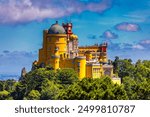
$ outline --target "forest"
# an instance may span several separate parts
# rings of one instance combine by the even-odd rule
[[[94,79],[90,78],[84,78],[82,81],[78,80],[78,76],[77,75],[73,69],[61,69],[56,72],[53,70],[51,66],[42,67],[40,66],[33,66],[32,70],[25,75],[20,77],[21,78],[17,81],[13,80],[14,79],[5,80],[1,80],[0,83],[0,100],[149,100],[150,98],[150,61],[148,60],[142,60],[144,61],[139,60],[135,63],[133,63],[131,59],[120,59],[119,57],[115,57],[115,59],[112,63],[114,67],[114,72],[117,76],[121,78],[121,85],[115,84],[112,81],[110,77],[106,76],[104,76],[101,78]]]

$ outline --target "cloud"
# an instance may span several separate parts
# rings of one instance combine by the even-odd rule
[[[128,59],[130,58],[134,61],[132,62],[136,62],[138,59],[145,60],[149,60],[150,58],[150,51],[145,50],[145,47],[143,50],[143,46],[139,45],[139,43],[144,42],[149,43],[149,41],[145,41],[145,40],[140,42],[136,44],[122,43],[112,43],[110,39],[109,41],[108,48],[108,58],[110,59],[114,59],[116,55],[117,56],[118,56],[123,59]]]
[[[138,43],[133,45],[131,44],[130,43],[130,48],[136,50],[134,49],[139,50],[149,50],[150,48],[150,40],[142,40]]]
[[[122,45],[121,43],[121,49],[124,50],[129,50],[127,51],[136,50],[144,50],[146,48],[144,47],[138,43],[136,44],[123,43]]]
[[[128,43],[121,43],[120,46],[121,44],[121,49],[126,50],[131,50],[133,45]]]
[[[146,49],[145,46],[140,44],[141,42],[135,44],[125,43],[113,43],[111,40],[107,41],[109,40],[105,41],[108,43],[108,49],[113,50],[111,51],[115,51],[119,50],[123,52],[125,51],[129,51],[127,52],[134,50],[145,50]]]
[[[135,49],[143,50],[145,48],[141,45],[137,44],[138,45],[133,45],[132,48]]]
[[[117,39],[118,37],[118,35],[114,33],[110,30],[106,30],[100,37],[102,38],[109,39]]]
[[[134,23],[123,22],[118,24],[115,26],[116,31],[117,30],[130,32],[136,32],[141,30],[140,26],[139,25]]]
[[[33,21],[40,21],[49,18],[59,18],[72,15],[73,14],[77,13],[77,14],[81,13],[85,11],[90,11],[95,12],[102,13],[112,7],[112,4],[113,0],[101,0],[97,2],[86,2],[86,3],[79,0],[38,0],[6,0],[4,1],[0,1],[0,23],[3,24],[9,23],[7,24],[14,23],[21,23]]]
[[[14,52],[9,51],[9,53],[3,51],[2,56],[0,56],[0,73],[15,73],[19,75],[20,75],[21,69],[24,67],[26,67],[28,71],[31,70],[31,66],[33,61],[36,60],[37,60],[37,53],[33,52],[19,51],[12,51]]]
[[[32,58],[37,59],[34,57],[38,56],[36,54],[32,52],[20,51],[15,51],[11,52],[7,50],[5,50],[4,52],[3,50],[3,55],[0,59],[0,65],[3,65],[16,64],[16,65],[21,64],[25,62],[34,59]]]
[[[8,50],[4,50],[4,51],[2,52],[6,54],[10,52]]]
[[[140,44],[145,45],[150,45],[150,39],[148,40],[149,39],[145,40],[142,40],[140,43]]]
[[[141,41],[135,44],[131,44],[125,43],[121,44],[121,48],[125,50],[142,50],[146,51],[150,49],[150,40],[141,40]]]
[[[133,49],[132,46],[134,45],[127,43],[114,43],[110,41],[109,40],[108,47],[109,49],[115,51],[119,50],[123,52],[124,51],[128,50],[132,50]]]
[[[150,39],[146,39],[148,40],[141,40],[139,43],[139,45],[143,46],[142,47],[146,49],[150,49]]]

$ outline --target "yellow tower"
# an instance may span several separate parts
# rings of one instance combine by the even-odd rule
[[[60,60],[58,60],[60,56],[60,55],[66,57],[67,49],[67,36],[65,31],[63,27],[59,25],[57,21],[56,22],[56,23],[51,26],[49,30],[45,30],[43,34],[43,48],[39,50],[39,62],[38,62],[39,64],[44,63],[46,65],[50,64],[55,68],[59,68],[58,61]]]
[[[59,69],[59,66],[60,58],[58,50],[56,48],[55,53],[55,54],[51,56],[50,62],[52,66],[54,69],[55,70]]]
[[[75,71],[77,71],[79,78],[82,79],[86,77],[86,57],[84,56],[79,56],[75,58]]]

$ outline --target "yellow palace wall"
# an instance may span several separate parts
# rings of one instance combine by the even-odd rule
[[[51,64],[52,66],[55,70],[60,68],[61,69],[66,68],[70,68],[74,69],[77,73],[79,77],[80,80],[84,78],[99,78],[104,75],[104,70],[102,65],[100,64],[89,64],[85,62],[93,59],[92,54],[90,53],[84,53],[87,51],[97,52],[100,49],[96,46],[83,47],[79,47],[79,56],[78,56],[74,58],[73,59],[69,58],[67,51],[67,35],[65,34],[48,34],[48,30],[44,30],[43,33],[43,45],[42,49],[39,50],[39,57],[38,64],[45,63],[45,65],[47,65]],[[120,79],[114,78],[116,79],[111,78],[114,83],[121,84],[120,81]],[[102,55],[102,61],[103,59],[107,59],[107,55]],[[111,75],[112,77],[113,71],[113,70],[112,68]],[[108,60],[104,60],[106,61]]]

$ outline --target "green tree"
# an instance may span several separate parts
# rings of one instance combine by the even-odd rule
[[[124,88],[128,96],[128,97],[130,100],[134,100],[138,99],[137,96],[137,83],[133,78],[129,77],[124,77],[123,80],[123,82],[122,82],[124,86]]]
[[[15,85],[15,89],[11,94],[11,96],[14,98],[12,99],[19,100],[23,100],[25,96],[26,92],[26,86],[27,88],[26,84],[21,84],[23,83],[19,82],[15,84],[16,86]]]
[[[140,63],[136,63],[136,65],[135,74],[134,74],[136,78],[138,73],[138,77],[139,76],[147,78],[150,78],[150,66],[147,66],[150,64],[146,61],[144,61]]]
[[[118,74],[119,77],[122,78],[128,76],[129,76],[133,77],[135,72],[135,67],[133,63],[132,65],[132,60],[130,59],[126,59],[122,60],[117,57],[116,58],[114,62],[113,61],[114,69],[115,73]]]
[[[0,91],[0,100],[5,100],[9,98],[9,94],[10,94],[8,91],[4,90],[2,91]]]
[[[123,86],[119,86],[119,85],[113,83],[111,79],[108,77],[104,77],[106,78],[94,79],[90,78],[86,78],[71,85],[64,90],[60,91],[61,92],[57,95],[57,99],[69,99],[76,100],[74,99],[83,100],[92,100],[97,99],[95,100],[102,99],[108,100],[111,99],[128,99],[128,98],[124,89],[123,90]]]
[[[64,84],[71,84],[77,81],[78,81],[78,77],[76,72],[72,69],[60,69],[62,70],[58,70],[57,73],[57,78],[59,83]]]
[[[39,92],[40,91],[34,90],[32,90],[27,96],[26,98],[29,100],[39,100],[41,95]]]
[[[28,99],[36,99],[34,100],[42,99],[46,100],[47,99],[69,99],[88,100],[86,99],[95,100],[99,99],[108,100],[113,100],[128,99],[132,100],[139,99],[143,99],[145,100],[150,99],[150,61],[146,60],[143,61],[139,60],[134,64],[133,64],[131,59],[126,59],[122,60],[117,57],[116,57],[114,62],[113,62],[115,74],[116,72],[122,79],[122,83],[121,85],[115,84],[112,82],[111,78],[107,77],[100,78],[98,79],[86,78],[80,81],[79,82],[78,77],[76,73],[73,69],[61,69],[56,71],[55,72],[51,66],[47,66],[43,68],[39,67],[31,71],[25,75],[23,79],[22,79],[17,82],[13,80],[0,81],[0,99],[12,99],[12,98],[17,100]]]
[[[3,91],[4,89],[4,81],[0,81],[0,91]]]
[[[10,92],[14,90],[15,89],[15,85],[16,81],[13,79],[9,79],[5,81],[4,84],[4,89]]]
[[[113,67],[114,65],[113,69],[115,70],[113,70],[115,74],[118,74],[119,70],[119,58],[120,57],[116,56],[114,61],[113,62]]]
[[[64,88],[59,84],[56,83],[56,82],[48,80],[47,78],[43,83],[42,81],[42,85],[41,98],[43,100],[47,100],[52,99],[50,100],[55,99],[55,96],[59,93],[60,89]]]
[[[32,90],[38,90],[40,92],[42,89],[41,90],[42,82],[44,82],[46,79],[56,81],[56,75],[55,71],[51,70],[48,70],[44,68],[39,68],[41,69],[37,69],[26,74],[26,78],[25,76],[24,81],[21,82],[25,82],[23,83],[27,84],[28,88],[27,86],[27,93],[28,93]]]
[[[137,85],[137,99],[142,100],[150,100],[150,84],[149,86],[150,82],[150,79],[148,79],[144,78],[142,82],[138,84]]]

